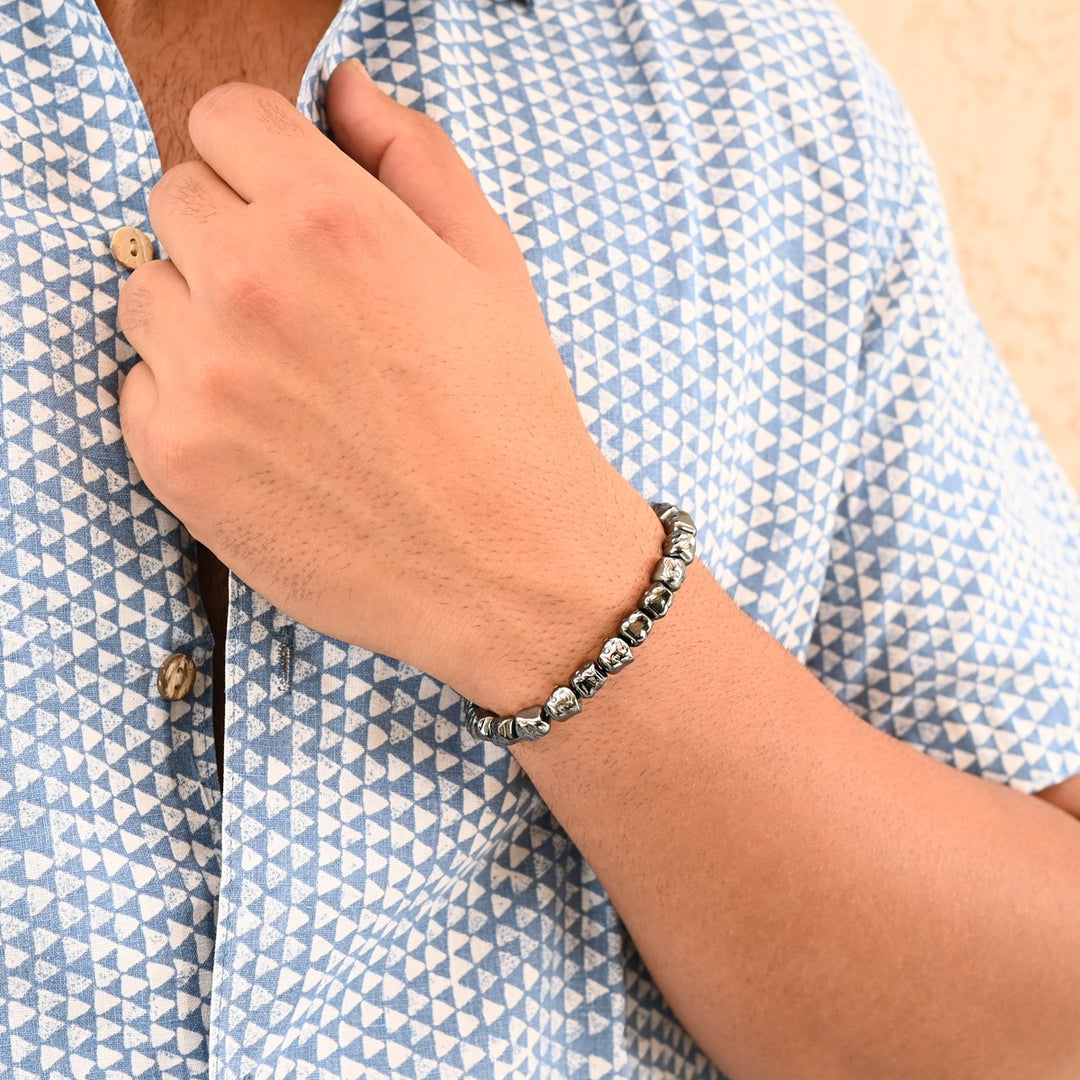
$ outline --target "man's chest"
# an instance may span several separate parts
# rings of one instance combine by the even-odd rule
[[[191,107],[202,94],[223,82],[239,80],[271,87],[291,101],[296,100],[305,66],[340,5],[334,0],[312,0],[303,4],[287,4],[272,0],[223,0],[219,3],[148,4],[143,0],[99,0],[99,7],[141,99],[154,134],[163,171],[198,156],[187,133],[187,118]]]

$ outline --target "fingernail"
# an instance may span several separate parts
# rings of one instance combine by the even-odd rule
[[[354,68],[370,82],[374,82],[370,74],[358,58],[352,57],[345,62],[349,65]]]

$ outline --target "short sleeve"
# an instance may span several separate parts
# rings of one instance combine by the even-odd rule
[[[853,35],[866,85],[862,132],[875,189],[872,203],[880,260],[863,327],[856,404],[829,562],[806,663],[829,689],[866,721],[957,769],[1033,793],[1080,771],[1080,503],[966,297],[937,180],[910,117],[886,78]]]

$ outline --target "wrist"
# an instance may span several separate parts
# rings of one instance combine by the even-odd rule
[[[573,671],[596,659],[605,640],[617,636],[623,620],[640,605],[642,595],[649,586],[666,538],[665,528],[649,504],[626,480],[616,474],[617,483],[607,488],[608,501],[590,500],[588,518],[556,559],[534,563],[522,577],[518,591],[502,606],[501,631],[489,633],[470,657],[469,668],[453,685],[471,702],[505,716],[532,705],[543,705],[556,686],[566,686]]]

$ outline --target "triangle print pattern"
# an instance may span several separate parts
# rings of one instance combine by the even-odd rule
[[[0,0],[0,675],[0,1078],[62,1080],[341,1080],[723,1080],[667,1007],[599,881],[510,754],[463,731],[460,695],[424,672],[297,625],[237,578],[230,579],[224,785],[214,769],[210,632],[200,598],[193,538],[145,487],[124,448],[116,405],[121,377],[136,359],[115,329],[121,271],[107,250],[111,232],[127,223],[151,233],[145,200],[161,170],[147,118],[93,0]],[[386,91],[441,122],[518,240],[591,436],[643,497],[684,504],[701,527],[701,559],[734,599],[868,723],[957,769],[1030,793],[1080,771],[1079,504],[965,299],[933,171],[900,101],[853,31],[828,4],[809,0],[346,0],[307,68],[298,108],[321,123],[323,83],[340,58],[357,54]],[[169,704],[156,691],[157,666],[171,652],[188,652],[200,671],[192,696]]]

